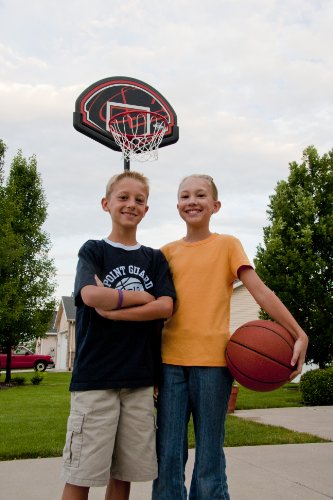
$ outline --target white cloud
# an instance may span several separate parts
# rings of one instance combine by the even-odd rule
[[[1,120],[11,121],[15,123],[28,121],[43,120],[43,129],[46,123],[51,125],[55,118],[61,117],[65,121],[69,114],[75,108],[73,103],[78,95],[84,88],[79,86],[63,87],[58,88],[54,86],[46,84],[38,84],[34,85],[16,82],[8,83],[0,83],[0,96]]]

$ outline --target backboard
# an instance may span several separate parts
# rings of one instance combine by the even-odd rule
[[[175,111],[167,100],[155,89],[146,83],[130,77],[117,76],[103,79],[96,82],[83,91],[77,99],[75,105],[75,110],[73,116],[73,125],[76,130],[110,148],[116,151],[121,151],[110,131],[110,123],[116,115],[123,116],[124,113],[130,113],[133,111],[142,111],[149,116],[149,113],[156,113],[164,118],[167,128],[161,142],[158,147],[164,147],[173,144],[178,141],[179,135],[179,129],[177,125],[177,117]]]

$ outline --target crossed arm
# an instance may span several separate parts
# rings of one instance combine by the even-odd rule
[[[97,276],[95,278],[97,286],[91,285],[87,285],[81,289],[81,296],[83,301],[87,306],[95,308],[98,314],[105,318],[115,320],[138,321],[146,321],[158,319],[166,319],[172,315],[173,309],[173,299],[167,296],[163,296],[156,299],[154,296],[144,291],[139,291],[123,290],[123,301],[121,310],[117,308],[119,297],[118,291],[115,289],[104,287],[102,283]]]
[[[290,377],[291,380],[301,373],[305,358],[308,342],[308,338],[306,334],[289,311],[277,296],[263,282],[252,268],[246,267],[239,269],[239,278],[244,284],[256,301],[269,315],[272,318],[288,330],[295,340],[293,354],[290,365],[295,366],[295,370]]]

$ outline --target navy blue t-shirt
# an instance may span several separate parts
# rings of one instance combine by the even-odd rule
[[[76,351],[70,389],[72,391],[115,388],[128,388],[152,386],[156,381],[160,356],[160,338],[163,321],[159,320],[137,322],[131,321],[114,321],[102,317],[92,308],[85,305],[81,297],[81,289],[87,285],[96,285],[94,278],[95,274],[102,280],[105,286],[118,289],[147,291],[155,297],[168,296],[175,298],[175,292],[168,264],[161,251],[140,245],[129,247],[113,243],[108,240],[89,240],[80,248],[74,291],[76,311]]]

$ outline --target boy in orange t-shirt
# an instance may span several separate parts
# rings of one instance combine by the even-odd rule
[[[165,245],[162,249],[171,269],[176,290],[177,298],[173,316],[164,324],[162,340],[163,378],[158,399],[157,446],[159,465],[159,474],[153,485],[152,500],[186,500],[187,494],[184,482],[184,472],[188,454],[187,429],[189,419],[192,412],[196,439],[195,462],[189,496],[189,500],[229,500],[229,495],[225,470],[224,441],[224,426],[232,382],[232,378],[226,366],[225,351],[229,336],[230,302],[234,280],[240,279],[261,307],[274,319],[288,330],[296,340],[291,364],[296,367],[291,378],[296,377],[302,370],[308,342],[307,336],[280,300],[259,278],[248,259],[239,240],[231,236],[211,233],[209,227],[211,216],[219,211],[221,204],[218,200],[217,189],[212,178],[206,175],[191,175],[181,182],[178,193],[178,210],[187,227],[186,236],[181,240]]]

